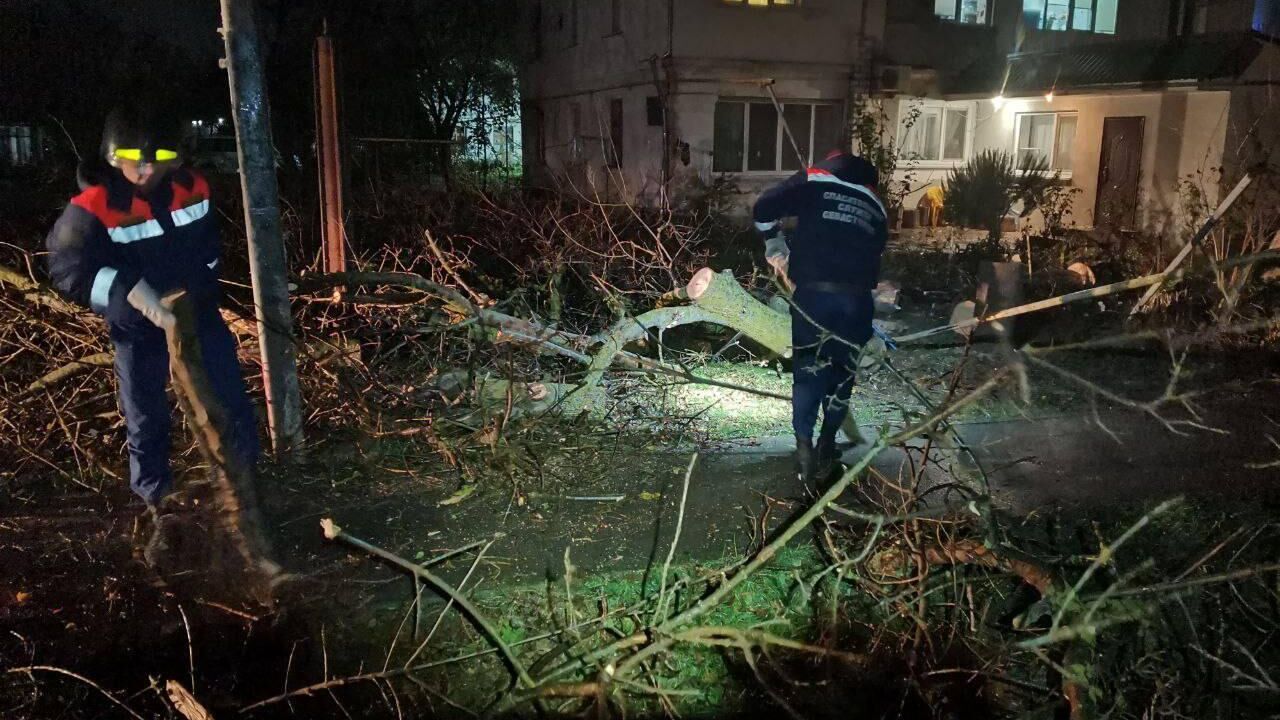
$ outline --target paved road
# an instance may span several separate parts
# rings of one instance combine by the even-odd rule
[[[1152,417],[1133,412],[1105,414],[1105,429],[1089,416],[961,424],[957,427],[990,476],[996,506],[1021,514],[1058,508],[1086,513],[1092,508],[1137,505],[1177,495],[1236,502],[1280,502],[1280,467],[1260,467],[1280,460],[1280,450],[1265,439],[1268,433],[1280,441],[1280,405],[1253,398],[1233,398],[1233,407],[1208,408],[1202,419],[1222,432],[1191,429],[1184,435],[1173,434]],[[671,473],[661,480],[637,480],[622,503],[547,503],[536,514],[513,514],[502,527],[508,537],[493,548],[515,575],[557,574],[563,565],[564,546],[571,545],[574,564],[588,571],[642,568],[664,554],[674,528],[686,456],[670,455]],[[705,453],[692,477],[680,546],[681,556],[707,561],[740,554],[805,506],[811,490],[798,481],[792,469],[790,437],[772,437],[747,445]],[[890,479],[911,474],[902,450],[889,449],[873,465]],[[444,546],[471,540],[468,527],[445,521]],[[583,486],[564,491],[588,496],[601,488]],[[867,481],[857,491],[876,493],[874,481]],[[956,454],[943,454],[942,463],[957,462]],[[846,460],[856,460],[859,448],[848,450]]]

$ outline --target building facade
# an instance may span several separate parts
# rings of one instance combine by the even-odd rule
[[[661,202],[665,193],[678,200],[711,185],[718,178],[731,176],[745,198],[824,154],[846,119],[850,95],[869,89],[870,53],[878,46],[884,23],[883,0],[531,0],[526,4],[529,58],[522,74],[525,172],[533,181],[595,196],[652,204]]]
[[[1199,193],[1211,203],[1223,193],[1222,181],[1233,182],[1245,169],[1266,160],[1276,135],[1270,85],[1280,67],[1270,36],[1274,31],[1274,0],[901,0],[891,3],[880,61],[880,89],[892,119],[890,132],[907,161],[897,177],[911,188],[903,203],[909,210],[929,187],[944,183],[948,172],[984,150],[1004,150],[1019,158],[1043,158],[1077,193],[1069,220],[1077,226],[1157,231],[1181,227],[1191,210],[1187,199]]]
[[[1190,185],[1211,202],[1243,169],[1266,160],[1279,138],[1272,89],[1280,79],[1280,62],[1271,39],[1280,31],[1280,0],[528,0],[525,6],[529,56],[522,75],[525,172],[534,182],[602,198],[657,204],[666,194],[677,201],[728,177],[745,205],[759,190],[823,155],[858,97],[873,97],[886,111],[885,135],[902,151],[898,181],[910,181],[902,205],[910,210],[930,187],[943,184],[950,171],[986,149],[1045,159],[1077,193],[1069,221],[1080,227],[1161,230],[1181,221]]]

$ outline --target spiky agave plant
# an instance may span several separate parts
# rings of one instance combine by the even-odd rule
[[[944,217],[953,224],[988,230],[988,242],[995,246],[999,244],[1002,221],[1015,204],[1021,200],[1025,214],[1039,205],[1046,191],[1058,181],[1059,173],[1050,173],[1048,161],[1042,157],[1027,155],[1019,165],[1012,155],[1003,151],[989,150],[981,153],[964,165],[952,170],[944,186],[945,194]]]

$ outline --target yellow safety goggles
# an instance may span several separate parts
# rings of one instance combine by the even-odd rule
[[[113,151],[113,159],[120,160],[136,163],[143,162],[143,153],[141,149],[135,148],[118,148]],[[154,162],[170,162],[178,159],[178,154],[176,151],[167,149],[157,149],[154,154]]]

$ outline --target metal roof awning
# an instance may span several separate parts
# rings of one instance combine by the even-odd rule
[[[1262,51],[1264,42],[1248,32],[1191,36],[1172,41],[1110,42],[1051,51],[1013,54],[979,61],[943,81],[941,89],[945,95],[993,95],[998,93],[1011,97],[1057,92],[1127,88],[1156,89],[1173,85],[1232,80],[1244,73]]]

